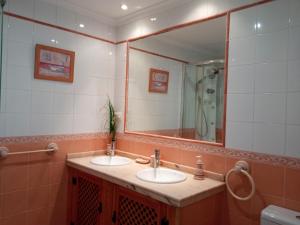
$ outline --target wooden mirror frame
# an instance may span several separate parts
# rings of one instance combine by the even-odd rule
[[[127,134],[139,135],[149,137],[157,137],[165,139],[173,140],[177,140],[195,143],[205,144],[214,146],[225,147],[226,131],[226,119],[227,97],[227,89],[228,67],[229,42],[230,16],[230,12],[218,14],[217,15],[198,20],[178,25],[168,28],[159,31],[151,34],[131,39],[126,41],[126,71],[125,98],[124,121],[124,133]],[[126,130],[127,122],[128,100],[129,78],[129,54],[130,48],[129,43],[152,36],[158,35],[164,33],[186,27],[211,20],[216,19],[221,17],[226,17],[226,27],[225,48],[225,52],[224,75],[224,96],[223,127],[224,131],[223,133],[222,142],[219,143],[200,140],[196,140],[177,137],[164,136],[162,135],[139,132],[130,131]]]

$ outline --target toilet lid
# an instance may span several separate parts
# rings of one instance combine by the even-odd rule
[[[261,216],[262,220],[267,220],[275,223],[281,225],[300,225],[300,212],[298,212],[291,210],[279,207],[272,205],[270,205],[263,210]]]

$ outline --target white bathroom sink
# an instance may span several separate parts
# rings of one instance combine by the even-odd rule
[[[136,174],[139,179],[148,182],[156,183],[167,184],[183,182],[185,179],[186,181],[186,175],[183,173],[175,170],[164,168],[158,167],[160,168],[150,168],[144,169],[140,171]]]
[[[132,161],[128,158],[119,156],[99,156],[92,158],[90,162],[93,164],[97,165],[106,166],[117,166],[126,165],[130,163]]]

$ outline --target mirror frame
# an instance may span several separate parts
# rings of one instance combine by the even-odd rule
[[[227,12],[219,14],[213,16],[202,19],[197,20],[190,22],[177,25],[140,37],[129,39],[126,42],[126,69],[125,92],[125,98],[124,121],[124,133],[127,134],[137,135],[149,137],[153,137],[166,139],[171,140],[176,140],[194,143],[197,143],[221,147],[225,147],[226,133],[226,120],[227,98],[227,91],[228,67],[229,45],[229,41],[230,19],[230,12]],[[200,140],[189,139],[177,137],[173,137],[160,135],[156,134],[149,134],[147,133],[130,131],[126,130],[127,121],[128,101],[129,77],[129,56],[130,48],[129,43],[152,36],[154,36],[171,31],[201,23],[211,20],[216,19],[222,17],[226,17],[226,27],[225,48],[225,52],[224,75],[224,95],[223,128],[224,130],[223,135],[223,139],[221,143],[212,142]]]

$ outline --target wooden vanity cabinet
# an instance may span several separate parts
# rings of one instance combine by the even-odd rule
[[[131,190],[79,171],[75,169],[70,169],[69,178],[69,207],[68,225],[220,225],[220,216],[222,207],[221,205],[223,193],[217,194],[182,208],[176,208]]]
[[[166,216],[167,206],[160,202],[130,190],[111,183],[101,179],[79,171],[70,168],[69,179],[69,209],[68,224],[73,225],[153,225],[168,225]]]
[[[157,225],[161,224],[164,225],[164,222],[167,221],[167,217],[166,213],[167,207],[166,205],[158,201],[135,192],[128,189],[123,188],[119,186],[115,186],[114,204],[115,202],[113,216],[114,214],[113,224],[120,225]],[[165,223],[166,225],[169,223]]]
[[[68,223],[70,225],[104,225],[103,220],[102,211],[103,213],[103,204],[104,192],[103,187],[102,180],[90,175],[74,170],[70,170],[70,173],[68,189]]]

